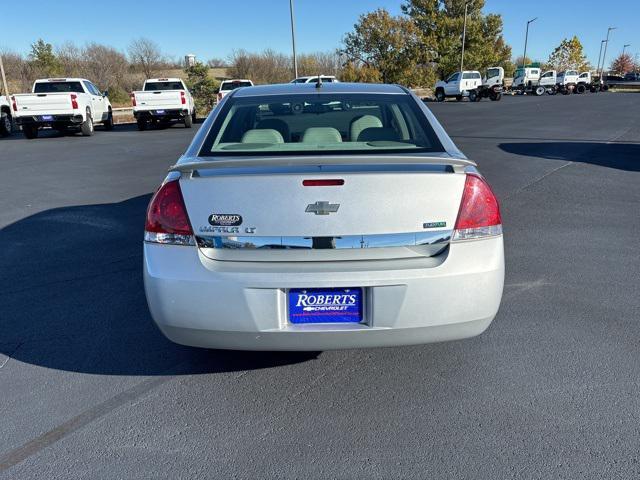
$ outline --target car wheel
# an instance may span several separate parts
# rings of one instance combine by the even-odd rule
[[[544,94],[545,92],[545,88],[542,86],[537,86],[535,90],[535,94],[536,96],[540,96]]]
[[[83,136],[92,136],[94,132],[94,127],[93,122],[90,111],[88,110],[87,109],[86,116],[86,120],[81,124],[80,129]]]
[[[13,128],[12,120],[10,114],[2,113],[0,120],[0,136],[5,137],[11,135]]]
[[[581,84],[576,86],[575,91],[577,94],[581,94],[585,93],[586,89],[585,85]]]
[[[502,96],[502,93],[500,92],[496,92],[498,93],[494,93],[490,96],[490,100],[493,101],[500,101]]]
[[[184,124],[185,128],[190,128],[192,127],[193,119],[191,115],[187,114],[184,118]]]
[[[475,102],[479,100],[479,96],[475,90],[473,90],[469,92],[469,101],[471,102]]]
[[[37,125],[24,125],[22,128],[25,138],[29,139],[33,139],[37,138],[39,130]]]
[[[444,91],[442,90],[437,90],[435,94],[436,99],[438,102],[442,102],[444,101],[446,97]]]
[[[109,131],[113,129],[114,128],[113,115],[111,110],[109,110],[107,118],[103,123],[105,130]]]
[[[139,131],[143,131],[147,129],[147,121],[143,119],[138,119],[137,122],[137,127]]]

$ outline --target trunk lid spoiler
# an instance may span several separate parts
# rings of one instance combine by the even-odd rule
[[[467,159],[447,156],[391,155],[376,155],[326,156],[278,156],[242,158],[238,157],[222,160],[203,160],[198,157],[184,157],[176,164],[169,168],[169,172],[179,172],[185,174],[194,174],[199,170],[256,167],[275,167],[316,166],[320,168],[324,166],[337,165],[439,165],[451,166],[455,173],[463,173],[467,167],[475,167],[476,163]]]

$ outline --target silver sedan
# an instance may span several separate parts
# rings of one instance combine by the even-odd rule
[[[213,111],[153,197],[148,208],[144,237],[144,275],[146,296],[154,320],[165,335],[176,343],[209,348],[264,350],[313,350],[417,344],[466,338],[483,333],[498,311],[504,284],[504,257],[501,218],[497,198],[474,164],[460,152],[426,106],[414,94],[401,86],[337,83],[247,87],[232,91]]]

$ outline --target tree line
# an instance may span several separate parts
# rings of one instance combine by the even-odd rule
[[[395,16],[382,8],[361,15],[350,32],[344,35],[340,47],[329,51],[297,55],[299,75],[336,75],[343,81],[400,83],[412,87],[432,87],[438,78],[445,78],[459,69],[462,51],[462,33],[466,8],[466,30],[464,50],[464,69],[481,70],[491,66],[503,66],[507,77],[512,76],[518,65],[531,63],[531,59],[518,57],[512,61],[512,51],[502,35],[503,21],[500,14],[484,14],[485,0],[407,0],[401,6],[401,14]],[[124,52],[107,45],[93,42],[82,46],[71,43],[54,46],[41,39],[32,44],[28,55],[11,52],[3,52],[5,66],[13,91],[28,91],[36,78],[63,76],[87,77],[104,89],[108,89],[113,102],[117,104],[127,103],[130,91],[139,88],[145,78],[164,76],[184,68],[183,63],[166,55],[156,43],[148,39],[140,38],[132,41]],[[211,75],[210,68],[225,68],[221,76],[235,78],[249,78],[257,84],[289,82],[293,76],[293,60],[291,56],[268,49],[258,53],[241,50],[234,50],[227,59],[213,58],[184,71],[190,84],[199,90],[201,108],[213,103],[218,82]],[[562,41],[545,62],[541,62],[542,68],[561,70],[569,69],[588,70],[593,68],[586,59],[581,42],[575,35]],[[640,64],[626,53],[612,60],[611,70],[621,73],[640,70]]]

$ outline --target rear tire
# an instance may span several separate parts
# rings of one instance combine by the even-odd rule
[[[537,86],[535,90],[535,95],[538,96],[542,96],[545,92],[545,88],[542,86]]]
[[[191,128],[192,126],[193,120],[191,115],[189,114],[187,114],[184,118],[184,124],[185,128]]]
[[[438,102],[442,102],[444,101],[446,97],[444,91],[441,89],[440,89],[436,91],[435,95],[436,99]]]
[[[94,132],[94,127],[92,118],[89,110],[87,110],[86,116],[86,120],[81,124],[80,129],[81,132],[83,136],[92,136]]]
[[[111,110],[109,110],[107,118],[103,123],[105,130],[109,131],[114,129],[113,115]]]
[[[475,102],[480,100],[478,93],[474,90],[471,90],[469,93],[469,101],[471,102]]]
[[[148,124],[146,120],[142,119],[138,119],[137,122],[137,127],[139,131],[145,131],[147,128]]]
[[[34,139],[38,137],[38,135],[39,129],[37,125],[24,125],[22,128],[25,138],[30,139]]]
[[[13,126],[12,119],[10,115],[6,113],[2,113],[0,117],[0,136],[5,137],[10,136],[13,130]]]
[[[491,94],[490,99],[492,101],[500,101],[502,96],[502,93],[500,92],[495,93]]]
[[[586,92],[586,86],[582,84],[578,85],[577,85],[575,89],[575,93],[580,94],[582,94]]]

